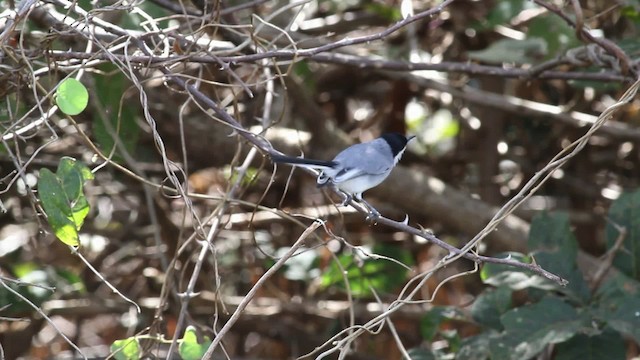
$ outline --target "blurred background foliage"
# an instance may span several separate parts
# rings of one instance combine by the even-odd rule
[[[425,240],[390,227],[367,223],[361,213],[337,205],[338,197],[316,188],[312,175],[272,165],[267,156],[251,155],[251,144],[171,76],[186,80],[232,117],[284,153],[330,160],[342,147],[393,131],[417,135],[392,178],[365,195],[386,217],[407,222],[461,248],[486,224],[497,208],[511,199],[535,173],[579,136],[637,79],[639,1],[581,0],[570,1],[488,0],[447,2],[442,10],[377,39],[320,51],[321,47],[380,33],[411,13],[417,14],[441,5],[442,1],[358,0],[284,1],[280,0],[178,1],[77,1],[0,0],[0,166],[2,178],[0,229],[0,346],[6,359],[82,358],[73,344],[87,357],[140,358],[144,356],[198,358],[259,278],[281,258],[316,217],[326,222],[262,287],[223,340],[218,359],[285,359],[318,355],[354,333],[355,327],[383,314],[388,321],[375,332],[358,334],[341,349],[348,359],[628,359],[640,356],[640,171],[640,100],[633,100],[606,123],[565,167],[556,171],[475,251],[487,255],[535,264],[570,281],[564,288],[534,273],[498,264],[475,264],[463,258],[437,271],[433,270],[448,253]],[[90,94],[86,110],[70,117],[54,110],[56,86],[69,77],[78,77]],[[118,290],[143,308],[139,314],[64,245],[78,240],[80,253]],[[200,256],[211,222],[220,224],[206,257]],[[74,159],[90,168],[93,174],[60,171]],[[64,241],[64,226],[72,226],[78,239]],[[395,301],[416,290],[412,301]],[[295,54],[311,47],[316,53]]]

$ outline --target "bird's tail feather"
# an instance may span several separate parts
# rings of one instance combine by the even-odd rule
[[[332,161],[326,161],[294,157],[284,156],[285,155],[272,154],[271,157],[272,161],[276,163],[284,163],[302,167],[317,169],[324,169],[331,168],[337,164]]]

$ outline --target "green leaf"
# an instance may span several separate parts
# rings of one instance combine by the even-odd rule
[[[627,232],[625,236],[621,247],[616,253],[614,260],[614,265],[623,272],[633,278],[640,279],[640,190],[632,192],[625,192],[616,200],[612,204],[609,210],[609,217],[613,223],[625,227]],[[619,233],[613,225],[608,223],[605,231],[607,247],[610,250],[614,245],[619,237]]]
[[[337,263],[333,262],[321,277],[321,283],[324,287],[335,286],[345,290],[347,289],[344,283],[344,276],[349,282],[349,288],[353,296],[360,297],[371,296],[371,288],[384,292],[388,292],[403,284],[407,274],[407,269],[398,264],[387,259],[367,257],[363,255],[357,257],[353,255],[341,255],[337,258],[342,267],[346,272],[346,277],[342,272],[341,268]],[[410,267],[413,262],[411,255],[409,252],[397,246],[384,244],[374,246],[372,253],[394,259]],[[364,261],[360,258],[364,257]]]
[[[56,174],[45,168],[41,169],[38,184],[38,195],[47,216],[48,221],[59,240],[70,246],[79,246],[79,231],[89,211],[89,205],[83,193],[83,184],[88,180],[93,179],[93,175],[86,166],[69,157],[62,157]]]
[[[114,354],[114,358],[117,360],[136,360],[140,359],[140,346],[136,337],[131,337],[126,339],[114,341],[109,350]]]
[[[578,334],[566,342],[558,344],[556,348],[556,353],[554,360],[594,359],[623,360],[626,358],[626,350],[625,341],[619,333],[609,329],[597,335],[591,336],[582,334]]]
[[[443,330],[439,333],[443,339],[447,341],[448,347],[451,353],[456,353],[460,350],[461,346],[461,338],[456,328],[448,330]]]
[[[40,171],[40,176],[38,184],[38,193],[40,200],[47,215],[47,220],[53,229],[57,237],[64,243],[71,246],[79,246],[78,229],[75,224],[69,201],[64,192],[64,188],[57,177],[49,170],[45,168]]]
[[[82,112],[86,107],[88,103],[88,91],[82,83],[73,78],[67,78],[61,82],[57,89],[55,97],[56,103],[62,112],[68,115],[76,115]]]
[[[381,17],[390,22],[395,22],[401,20],[402,16],[400,10],[398,6],[394,4],[392,5],[385,3],[370,2],[366,2],[365,9],[369,12],[371,12]]]
[[[11,282],[6,284],[16,292],[28,299],[37,306],[50,299],[53,295],[53,291],[49,290],[52,286],[59,286],[63,287],[69,285],[61,282],[56,282],[54,273],[41,268],[38,264],[30,262],[21,262],[11,266],[11,272],[22,282],[22,286]],[[4,287],[0,285],[0,304],[11,304],[11,307],[5,312],[3,312],[3,316],[7,316],[15,314],[19,316],[30,310],[29,305],[24,302],[16,295],[12,293]]]
[[[315,72],[311,68],[307,60],[302,60],[297,62],[293,66],[293,71],[300,79],[303,86],[308,90],[315,93],[317,86]]]
[[[244,173],[243,179],[242,177],[241,182],[242,186],[250,186],[255,184],[258,178],[259,172],[257,168],[252,167],[248,167]],[[237,170],[237,167],[229,166],[225,166],[223,171],[225,178],[229,178],[231,183],[234,183],[238,181],[240,175]]]
[[[512,302],[511,298],[512,294],[512,290],[507,287],[499,287],[499,288],[487,290],[480,294],[474,302],[471,308],[471,315],[474,320],[480,324],[486,327],[498,330],[502,330],[503,328],[500,318],[511,306]]]
[[[590,318],[583,313],[579,313],[572,307],[557,297],[547,297],[538,303],[514,309],[504,314],[501,318],[505,330],[501,337],[491,339],[490,346],[492,355],[497,359],[528,359],[539,353],[548,345],[565,341],[584,329],[590,327]]]
[[[202,344],[198,343],[196,331],[195,327],[191,326],[188,326],[183,337],[179,346],[179,353],[183,360],[200,360],[203,356],[211,343],[210,338],[205,336]]]
[[[621,7],[620,12],[622,16],[631,20],[637,24],[640,23],[640,14],[638,11],[637,7],[632,5],[626,5],[626,6]]]

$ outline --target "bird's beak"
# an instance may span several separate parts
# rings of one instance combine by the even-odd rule
[[[412,135],[407,138],[407,142],[411,141],[412,139],[416,138],[416,135]]]

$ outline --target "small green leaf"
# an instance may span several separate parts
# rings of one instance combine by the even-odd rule
[[[200,360],[203,356],[210,345],[211,341],[209,337],[205,336],[202,344],[198,343],[197,338],[196,329],[192,326],[188,326],[186,330],[183,338],[179,346],[179,353],[183,360]]]
[[[61,181],[72,205],[72,214],[74,222],[79,230],[82,225],[90,209],[89,205],[83,193],[83,186],[86,181],[94,179],[94,176],[88,167],[72,158],[68,157],[63,157],[60,162],[56,174]]]
[[[93,174],[86,166],[69,157],[62,157],[56,174],[45,168],[41,169],[38,184],[38,194],[49,223],[57,237],[64,243],[70,246],[79,246],[79,231],[89,211],[89,205],[83,193],[83,185],[86,180],[93,179]]]
[[[402,19],[402,15],[398,5],[394,5],[387,4],[385,3],[367,2],[367,5],[365,5],[365,9],[369,12],[373,13],[377,15],[390,22],[394,22],[398,21]]]
[[[126,339],[114,341],[109,350],[113,353],[115,360],[136,360],[140,359],[140,347],[137,338],[131,337]]]
[[[321,277],[321,283],[323,287],[336,286],[342,289],[347,290],[344,281],[345,277],[349,283],[349,288],[353,296],[360,297],[371,296],[371,287],[382,292],[389,292],[403,284],[407,274],[407,269],[397,263],[389,259],[394,259],[403,264],[410,266],[413,262],[411,255],[408,251],[393,245],[382,244],[374,246],[372,253],[377,255],[367,256],[358,254],[354,255],[341,255],[337,258],[341,266],[334,262],[325,270]],[[343,268],[346,272],[346,277],[343,273]],[[388,259],[381,258],[386,256]]]
[[[55,99],[57,104],[61,111],[68,115],[76,115],[82,112],[86,107],[88,103],[88,91],[82,83],[73,78],[69,78],[62,81],[57,89]]]
[[[70,246],[78,246],[79,242],[78,231],[73,220],[73,214],[69,206],[69,202],[65,194],[64,188],[57,177],[49,170],[45,168],[40,171],[40,176],[38,184],[38,192],[40,200],[47,215],[47,219],[54,231],[57,237],[64,243]]]

